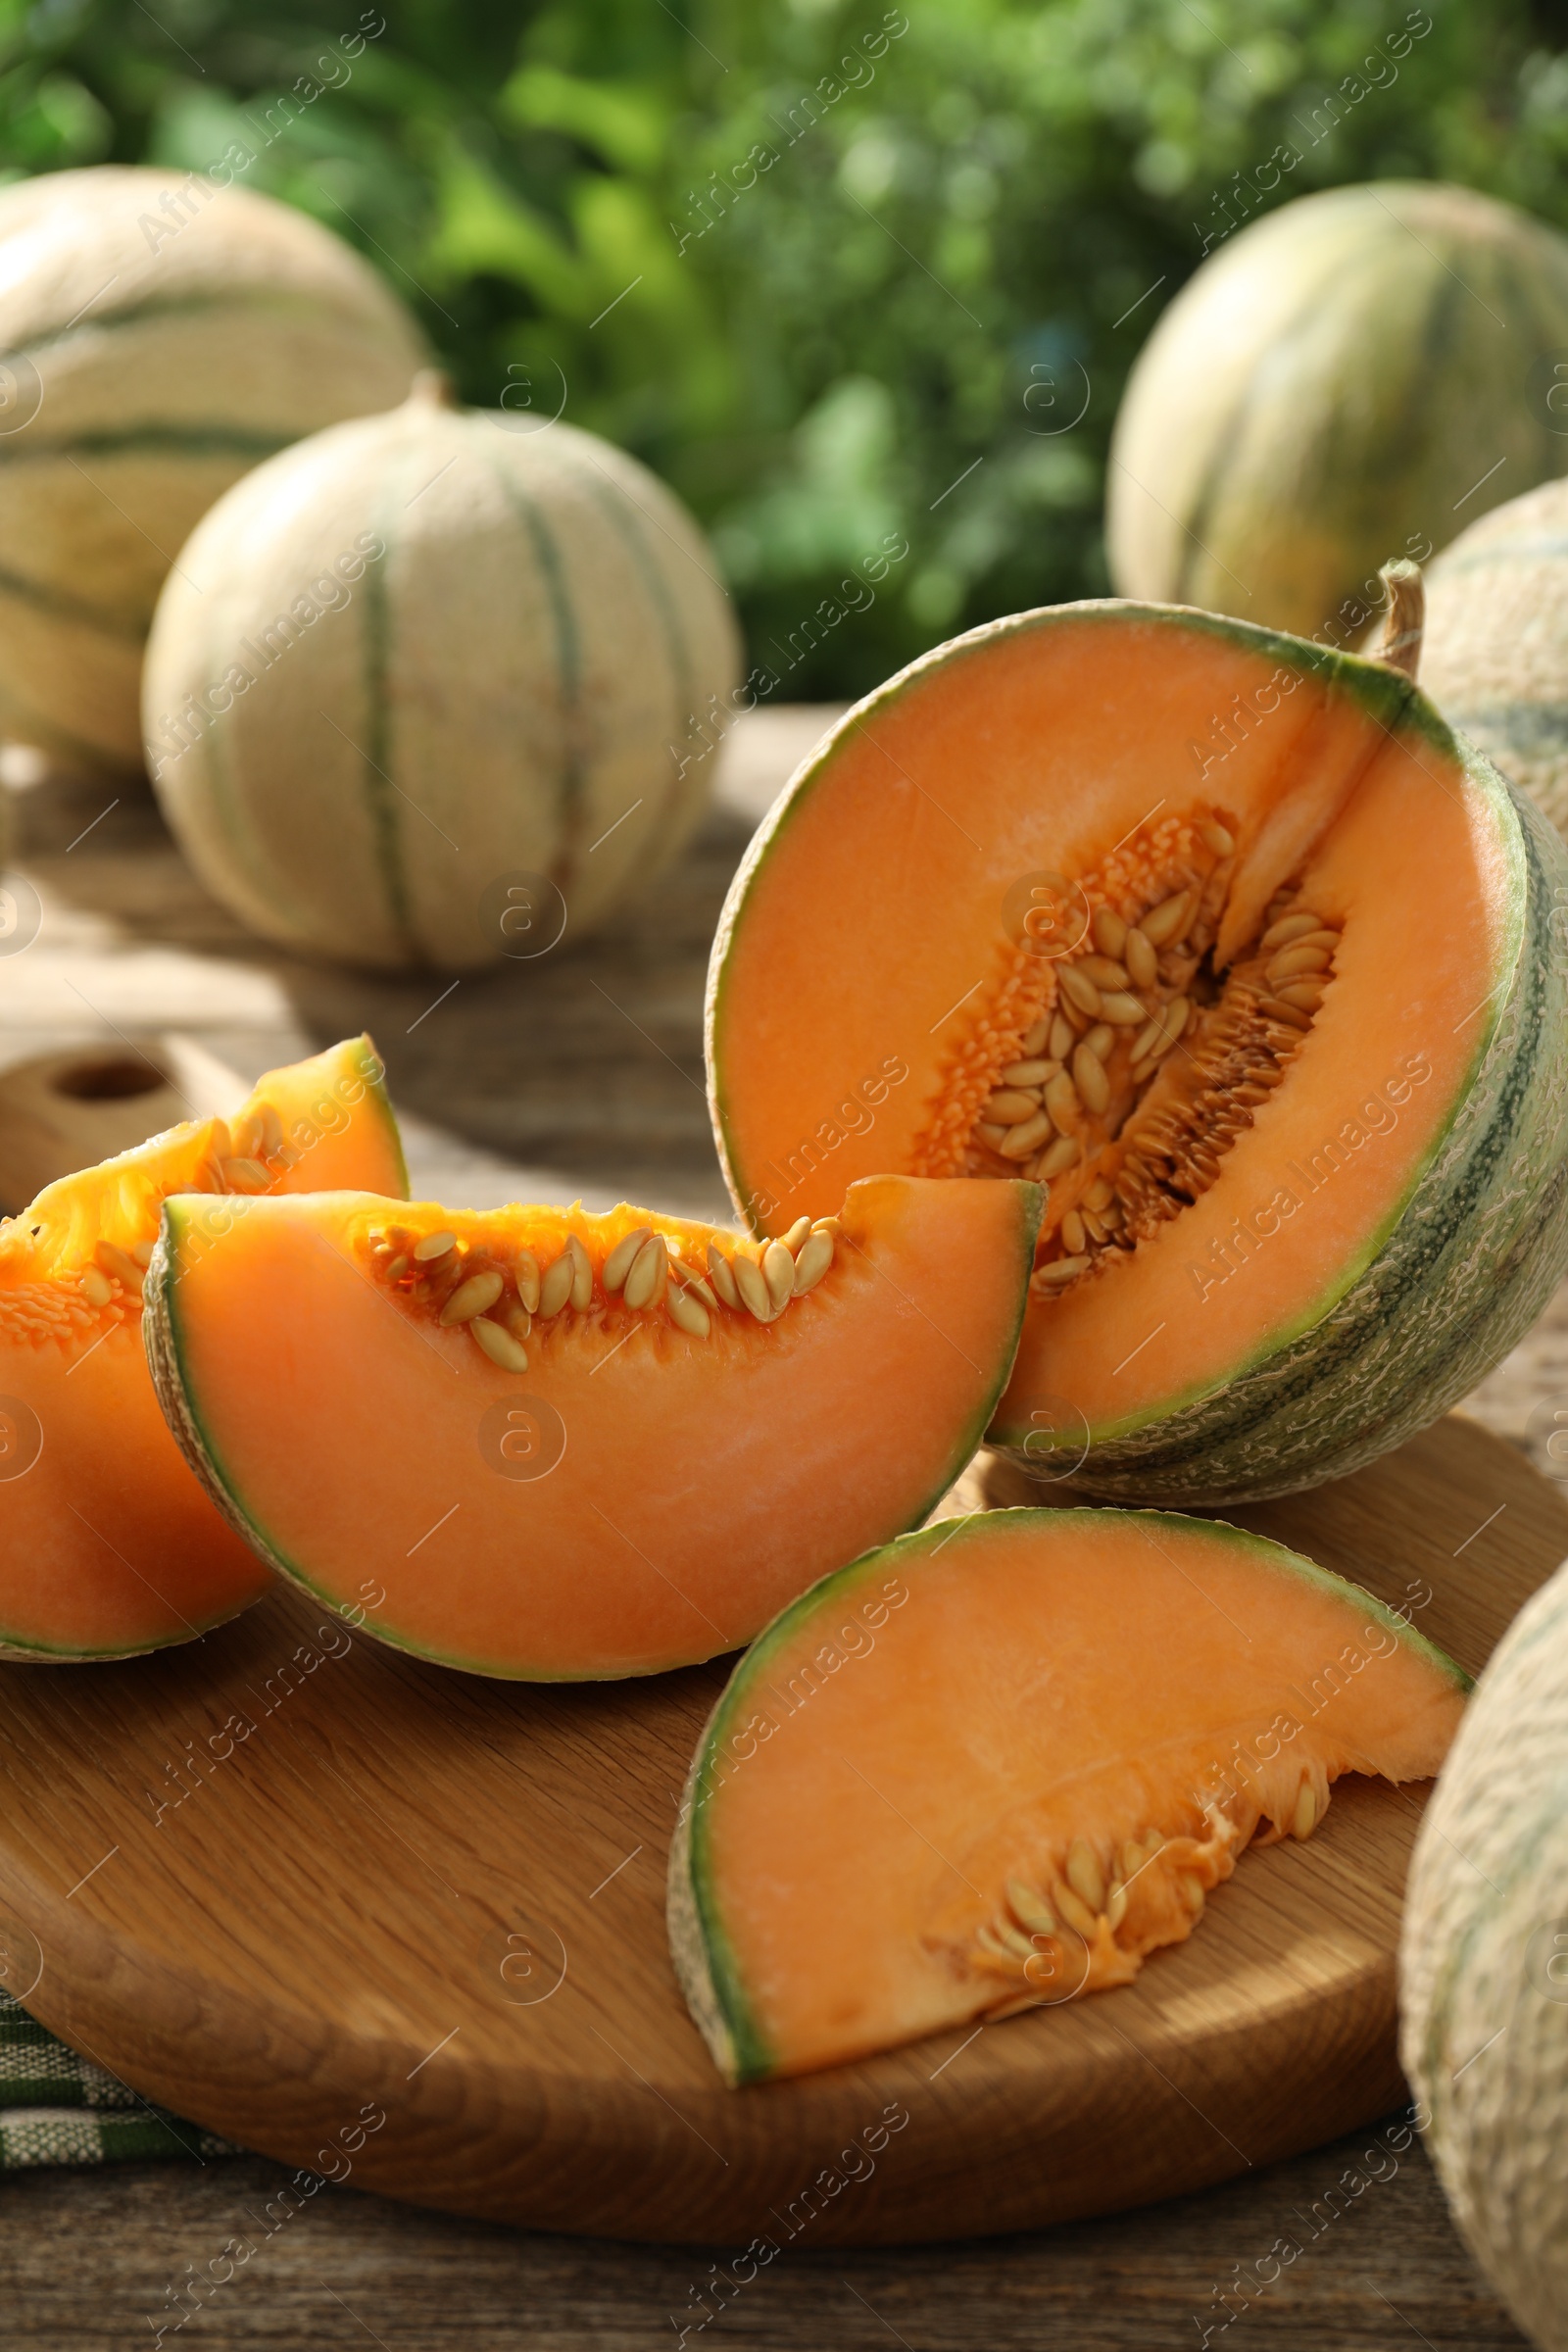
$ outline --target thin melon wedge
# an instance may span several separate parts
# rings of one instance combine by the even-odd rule
[[[211,1216],[232,1216],[238,1203],[265,1190],[348,1183],[393,1195],[407,1190],[403,1154],[373,1047],[363,1037],[263,1077],[237,1117],[187,1122],[101,1165],[56,1181],[0,1229],[0,1654],[45,1660],[127,1655],[191,1639],[249,1605],[268,1586],[266,1570],[216,1512],[180,1457],[157,1405],[139,1326],[143,1284],[166,1197],[202,1190]]]
[[[149,1351],[171,1426],[220,1508],[267,1560],[392,1643],[473,1673],[528,1679],[605,1678],[658,1671],[740,1646],[809,1583],[921,1519],[971,1456],[1007,1376],[1016,1348],[1041,1203],[1039,1187],[893,1178],[852,1186],[839,1216],[761,1252],[730,1233],[623,1206],[606,1215],[525,1205],[480,1213],[341,1196],[258,1200],[236,1218],[198,1199],[170,1201],[149,1286]]]
[[[1127,1984],[1154,1948],[1186,1938],[1249,1839],[1311,1835],[1323,1818],[1332,1780],[1348,1770],[1416,1781],[1438,1772],[1469,1689],[1461,1670],[1368,1593],[1277,1544],[1223,1525],[1155,1512],[1011,1510],[933,1527],[858,1560],[786,1609],[737,1667],[695,1754],[669,1869],[670,1942],[687,2000],[722,2073],[733,2083],[810,2072],[990,2015]]]

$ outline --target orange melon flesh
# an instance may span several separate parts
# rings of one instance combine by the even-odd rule
[[[1171,1513],[1004,1511],[924,1531],[855,1563],[783,1613],[738,1667],[697,1752],[670,1870],[671,1943],[693,2012],[731,2082],[793,2074],[850,2060],[989,2014],[1126,1984],[1152,1949],[1186,1937],[1250,1838],[1310,1835],[1322,1821],[1332,1780],[1349,1770],[1409,1782],[1435,1775],[1453,1737],[1468,1687],[1460,1670],[1363,1591],[1260,1538]]]
[[[1031,873],[1091,874],[1118,857],[1127,875],[1159,871],[1161,828],[1218,820],[1237,845],[1217,965],[1256,939],[1272,893],[1287,884],[1343,934],[1323,1003],[1276,1093],[1225,1147],[1219,1181],[1174,1220],[1059,1296],[1036,1296],[997,1434],[1020,1443],[1042,1398],[1069,1396],[1096,1435],[1131,1427],[1207,1390],[1310,1323],[1369,1258],[1450,1123],[1485,1043],[1514,916],[1497,804],[1419,722],[1398,726],[1406,683],[1364,662],[1309,675],[1313,650],[1195,615],[1105,605],[1020,616],[931,657],[853,713],[799,779],[738,879],[715,953],[710,1010],[713,1108],[733,1194],[759,1232],[775,1232],[873,1166],[939,1175],[982,1171],[974,1125],[1054,979],[1056,959],[1022,950],[1004,917],[1008,894]],[[1052,1182],[1041,1257],[1086,1181],[1082,1168]],[[1237,1220],[1252,1228],[1238,1280]]]
[[[329,1602],[367,1607],[366,1630],[429,1657],[478,1673],[534,1679],[607,1677],[657,1671],[738,1646],[808,1584],[866,1546],[919,1521],[970,1456],[1012,1363],[1039,1212],[1038,1187],[883,1178],[856,1185],[841,1207],[831,1268],[768,1323],[714,1297],[704,1335],[678,1327],[668,1294],[632,1306],[604,1281],[621,1240],[641,1226],[693,1270],[739,1248],[734,1234],[623,1206],[605,1216],[526,1205],[479,1214],[413,1203],[390,1225],[383,1203],[341,1196],[259,1201],[220,1235],[202,1200],[171,1200],[153,1282],[156,1359],[166,1410],[219,1503],[270,1561]],[[506,1293],[470,1324],[440,1323],[440,1269],[461,1254],[464,1283],[501,1268]],[[522,1306],[524,1257],[547,1286],[574,1236],[584,1255],[582,1299],[529,1315]],[[475,1342],[507,1314],[525,1368],[508,1369]],[[454,1234],[452,1251],[420,1261],[419,1241]]]
[[[207,1119],[179,1126],[108,1162],[50,1184],[28,1208],[0,1226],[0,1653],[49,1659],[124,1655],[190,1639],[254,1601],[270,1582],[265,1567],[223,1522],[183,1461],[159,1408],[141,1339],[141,1280],[167,1196],[196,1187],[242,1198],[246,1188],[345,1181],[394,1194],[407,1189],[402,1152],[373,1048],[364,1037],[264,1077],[233,1121]]]

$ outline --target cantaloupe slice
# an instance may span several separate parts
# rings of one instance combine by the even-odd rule
[[[51,1183],[24,1212],[0,1225],[0,1654],[44,1659],[125,1655],[193,1638],[255,1600],[269,1582],[265,1568],[221,1521],[181,1459],[156,1402],[139,1327],[143,1282],[167,1196],[205,1193],[212,1220],[222,1223],[263,1191],[344,1184],[400,1196],[408,1187],[401,1148],[371,1041],[363,1037],[263,1077],[238,1117],[185,1123],[99,1166]]]
[[[1261,1822],[1264,1841],[1313,1833],[1343,1771],[1420,1781],[1440,1768],[1469,1688],[1460,1670],[1368,1593],[1274,1544],[1220,1524],[1152,1512],[1010,1510],[933,1527],[858,1560],[787,1608],[737,1667],[695,1754],[669,1870],[671,1946],[691,2009],[721,2070],[732,2083],[799,2073],[862,2056],[980,2016],[1126,1984],[1153,1948],[1185,1938]]]
[[[1024,1341],[993,1440],[1097,1494],[1190,1504],[1291,1491],[1348,1471],[1399,1442],[1462,1396],[1530,1325],[1568,1260],[1568,853],[1538,813],[1446,727],[1406,675],[1208,613],[1106,603],[1015,615],[930,654],[850,712],[795,777],[738,873],[714,948],[709,1036],[712,1111],[735,1200],[759,1234],[818,1211],[862,1172],[1036,1176],[1051,1186]]]
[[[606,1215],[525,1205],[482,1213],[340,1197],[257,1200],[236,1220],[197,1199],[171,1200],[149,1285],[149,1346],[165,1412],[219,1506],[265,1558],[327,1601],[364,1607],[366,1631],[436,1660],[488,1675],[533,1679],[602,1678],[657,1671],[737,1647],[815,1578],[923,1517],[977,1446],[1015,1351],[1040,1207],[1039,1187],[884,1178],[853,1186],[839,1215],[760,1250],[707,1226],[621,1207]]]

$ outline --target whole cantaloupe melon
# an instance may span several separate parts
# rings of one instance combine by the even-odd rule
[[[1447,549],[1429,570],[1422,680],[1450,722],[1468,735],[1511,781],[1530,793],[1558,830],[1568,837],[1568,481],[1554,479],[1487,514]]]
[[[150,641],[143,692],[147,761],[167,816],[201,876],[254,930],[290,946],[374,968],[474,969],[600,924],[678,850],[702,810],[710,767],[684,749],[692,719],[735,685],[739,644],[727,598],[698,530],[671,493],[630,457],[573,426],[455,409],[444,379],[430,374],[399,410],[334,427],[272,459],[235,485],[201,522],[164,588]]]
[[[1568,2352],[1568,2170],[1563,2157],[1568,2111],[1568,1569],[1566,1564],[1521,1611],[1481,1679],[1417,1838],[1409,1883],[1401,1953],[1402,2063],[1430,2117],[1426,2139],[1462,2232],[1517,2322],[1545,2352]]]
[[[1424,559],[1490,507],[1568,468],[1568,445],[1549,407],[1552,355],[1568,357],[1568,241],[1519,211],[1462,187],[1392,181],[1317,192],[1267,215],[1217,249],[1164,314],[1135,366],[1119,415],[1110,455],[1107,529],[1112,577],[1123,596],[1199,606],[1349,648],[1359,634],[1381,563],[1397,555]]]
[[[0,191],[0,718],[10,731],[76,762],[139,762],[138,681],[145,634],[163,577],[198,517],[237,476],[302,434],[402,398],[422,356],[418,331],[392,291],[345,243],[308,217],[260,193],[157,169],[102,167],[42,175]]]

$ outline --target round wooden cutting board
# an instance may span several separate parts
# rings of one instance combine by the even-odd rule
[[[1191,1941],[1152,1957],[1133,1986],[922,2043],[870,2063],[737,2092],[723,2088],[679,1997],[664,1942],[663,1869],[687,1761],[724,1666],[630,1684],[566,1688],[488,1683],[403,1658],[295,1592],[280,1591],[232,1627],[153,1660],[74,1668],[3,1668],[0,1942],[4,1983],[45,2023],[148,2096],[271,2156],[402,2198],[558,2230],[742,2244],[892,2241],[1009,2230],[1189,2190],[1336,2135],[1397,2102],[1394,1958],[1402,1886],[1424,1793],[1345,1780],[1316,1838],[1247,1854]],[[1568,1512],[1555,1489],[1478,1426],[1453,1416],[1378,1465],[1317,1493],[1231,1515],[1364,1583],[1475,1671],[1520,1604],[1568,1551]],[[991,1500],[1023,1499],[994,1464]]]

